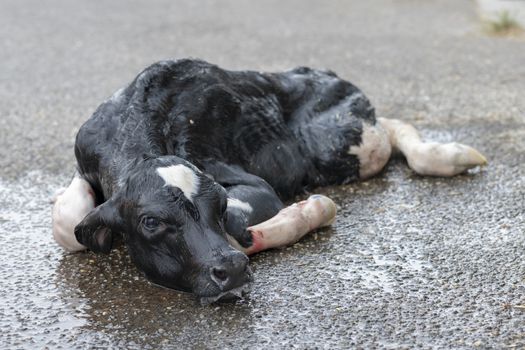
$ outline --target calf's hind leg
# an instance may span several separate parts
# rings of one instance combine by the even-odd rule
[[[393,148],[398,150],[406,157],[409,167],[417,173],[421,175],[442,176],[448,177],[462,173],[469,169],[487,164],[485,157],[473,148],[456,142],[451,143],[423,142],[415,128],[409,124],[395,119],[378,118],[379,122],[388,133],[390,142]]]
[[[351,146],[347,153],[357,156],[359,163],[359,175],[360,179],[365,179],[373,176],[379,173],[384,167],[390,158],[392,149],[388,133],[381,124],[377,122],[371,125],[368,121],[363,121],[359,145]]]

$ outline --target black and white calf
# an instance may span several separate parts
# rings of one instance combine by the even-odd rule
[[[415,172],[426,175],[451,176],[485,163],[484,157],[473,148],[459,144],[423,143],[414,128],[398,120],[376,119],[373,107],[359,89],[330,71],[315,70],[303,67],[282,73],[263,73],[248,71],[228,71],[203,61],[188,59],[155,63],[137,76],[133,82],[104,102],[81,128],[76,138],[75,153],[78,164],[78,174],[67,189],[57,197],[53,210],[53,233],[57,242],[69,251],[89,249],[95,252],[109,253],[115,234],[121,234],[136,265],[154,282],[167,287],[193,292],[205,302],[242,295],[252,278],[246,255],[270,248],[292,244],[314,228],[330,225],[336,213],[334,202],[324,196],[314,195],[307,200],[283,209],[282,200],[289,199],[307,188],[344,183],[370,177],[382,171],[394,148],[402,152]]]

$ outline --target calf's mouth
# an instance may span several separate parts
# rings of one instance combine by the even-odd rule
[[[211,304],[217,302],[233,302],[237,300],[245,298],[250,293],[251,289],[251,281],[241,286],[224,291],[212,296],[203,296],[199,297],[199,301],[203,306]]]

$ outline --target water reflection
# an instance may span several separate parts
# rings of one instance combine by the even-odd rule
[[[202,307],[193,296],[162,288],[149,283],[131,262],[124,246],[120,246],[108,255],[96,255],[89,252],[70,254],[64,252],[52,241],[49,197],[58,186],[68,180],[49,178],[38,173],[13,183],[0,183],[0,202],[5,208],[2,214],[0,243],[3,261],[0,298],[3,302],[2,312],[6,319],[0,322],[8,343],[14,347],[23,344],[44,348],[96,345],[102,347],[147,348],[172,347],[180,343],[187,347],[236,347],[242,344],[268,344],[275,338],[275,321],[303,323],[298,319],[305,311],[299,308],[295,317],[288,317],[294,311],[288,309],[291,302],[319,303],[331,287],[327,285],[317,285],[315,275],[311,273],[317,267],[320,255],[325,255],[333,249],[335,230],[328,228],[319,233],[309,235],[292,248],[262,253],[253,258],[251,263],[256,279],[250,299],[234,304],[225,304]],[[328,188],[321,192],[333,196],[336,190]],[[339,195],[349,194],[346,190],[339,191]]]
[[[186,338],[194,345],[201,345],[199,339],[204,339],[203,333],[221,331],[234,333],[238,328],[247,327],[251,321],[250,311],[252,307],[250,301],[245,301],[234,304],[224,304],[207,307],[201,307],[193,296],[153,285],[144,278],[131,262],[125,248],[121,245],[108,256],[94,254],[89,252],[70,255],[65,255],[58,265],[56,273],[56,282],[60,296],[79,312],[79,316],[86,319],[87,323],[82,327],[88,332],[98,332],[111,333],[115,340],[147,345],[154,347],[175,339],[179,340]]]

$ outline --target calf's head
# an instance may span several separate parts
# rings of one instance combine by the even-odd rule
[[[106,253],[110,251],[114,233],[122,233],[133,261],[146,275],[153,282],[167,287],[195,293],[203,303],[234,298],[247,292],[252,278],[247,256],[231,247],[227,240],[223,222],[227,204],[227,195],[224,188],[202,173],[191,164],[177,157],[167,156],[139,162],[130,173],[125,182],[109,200],[94,209],[75,229],[75,234],[78,241],[93,251]]]

